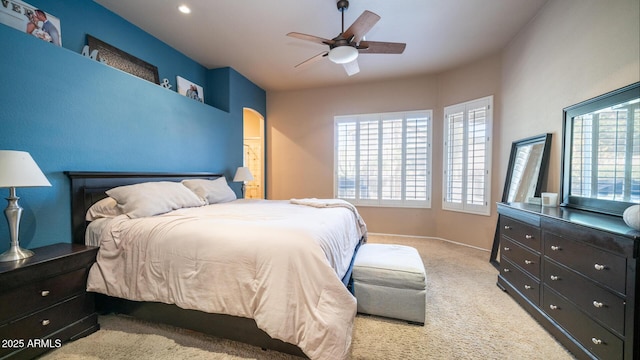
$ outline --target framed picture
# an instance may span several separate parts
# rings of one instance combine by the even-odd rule
[[[50,42],[58,46],[62,46],[62,37],[60,24],[60,20],[56,17],[23,1],[15,0],[8,1],[2,0],[0,8],[0,22],[11,27],[30,34],[45,41]]]
[[[129,54],[90,35],[87,35],[87,44],[90,50],[88,51],[98,50],[98,56],[101,61],[103,60],[108,65],[156,84],[159,84],[159,76],[157,67]]]
[[[190,81],[179,76],[177,76],[177,83],[178,93],[179,93],[187,97],[191,98],[200,102],[204,102],[204,92],[202,87]]]

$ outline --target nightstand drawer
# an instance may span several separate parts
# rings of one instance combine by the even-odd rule
[[[0,339],[21,339],[26,342],[30,339],[44,339],[48,335],[61,329],[77,321],[94,314],[94,299],[93,294],[84,294],[71,298],[61,303],[12,322],[0,327]],[[18,349],[4,348],[0,348],[0,358]]]
[[[500,234],[507,237],[532,249],[539,252],[541,249],[541,233],[539,228],[529,225],[505,216],[500,216]]]
[[[515,288],[533,303],[539,306],[540,300],[540,291],[539,287],[540,285],[539,281],[531,277],[514,265],[507,259],[503,257],[500,264],[501,270],[501,274],[506,281],[507,281]]]
[[[28,313],[44,308],[73,295],[85,292],[86,286],[87,268],[82,268],[77,270],[18,288],[9,291],[0,295],[0,323],[3,323],[12,318],[16,318]]]
[[[545,233],[545,240],[544,255],[600,283],[609,288],[622,294],[626,294],[626,258],[606,252],[594,247],[558,236],[550,233]]]
[[[540,255],[523,247],[517,243],[512,241],[507,238],[501,238],[501,257],[507,258],[512,262],[517,265],[537,279],[540,277]]]
[[[587,349],[600,359],[623,359],[623,341],[618,337],[603,327],[587,316],[573,305],[557,294],[550,287],[545,286],[543,292],[543,310],[556,321]]]

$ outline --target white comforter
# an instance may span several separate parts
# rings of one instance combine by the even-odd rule
[[[359,224],[359,214],[343,207],[321,208],[292,204],[287,201],[239,200],[228,203],[178,210],[163,215],[140,219],[130,219],[124,215],[112,219],[102,228],[97,262],[90,270],[87,290],[137,301],[152,301],[175,304],[182,308],[252,318],[260,328],[273,337],[297,345],[312,359],[342,359],[348,356],[357,302],[340,280],[347,270],[355,245],[363,234]]]

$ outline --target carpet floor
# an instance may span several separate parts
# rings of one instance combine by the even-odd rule
[[[436,239],[371,235],[369,241],[373,243],[403,244],[415,247],[421,254],[427,274],[426,322],[424,326],[411,325],[401,321],[358,314],[355,320],[351,359],[373,360],[380,359],[532,359],[561,360],[574,358],[508,295],[496,287],[497,271],[488,261],[488,252]],[[293,356],[272,351],[264,351],[257,347],[213,337],[187,330],[147,322],[120,315],[104,315],[99,318],[101,330],[84,338],[69,343],[40,357],[47,360],[104,359],[114,360],[125,359],[196,359],[300,359]]]

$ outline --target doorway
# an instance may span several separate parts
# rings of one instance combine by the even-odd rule
[[[265,199],[265,188],[264,183],[265,179],[264,172],[265,147],[264,136],[264,117],[255,110],[248,108],[243,108],[243,166],[248,167],[255,179],[246,183],[245,194],[245,198],[261,199]]]

